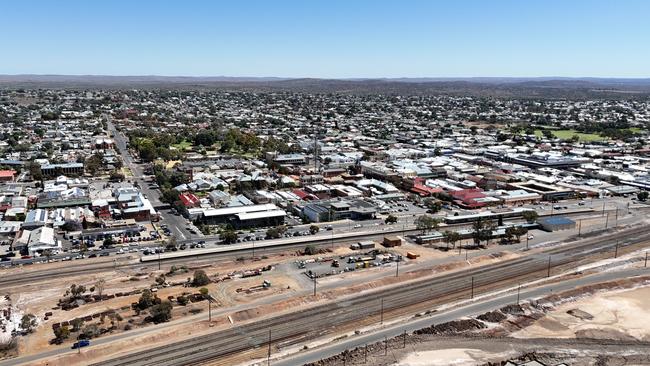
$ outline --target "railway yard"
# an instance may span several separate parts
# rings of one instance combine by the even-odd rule
[[[384,330],[416,319],[420,322],[435,314],[443,314],[450,304],[470,304],[504,294],[528,290],[579,279],[607,268],[608,273],[617,273],[618,269],[643,268],[645,249],[650,243],[650,231],[642,224],[624,224],[617,227],[578,236],[574,231],[556,235],[555,240],[509,246],[495,245],[479,250],[443,251],[414,244],[405,236],[401,247],[386,248],[378,245],[376,251],[403,258],[397,268],[397,261],[313,279],[296,262],[314,262],[326,267],[337,257],[343,262],[368,252],[348,248],[354,240],[321,243],[318,253],[310,255],[302,253],[305,243],[269,248],[253,257],[249,249],[193,257],[169,258],[160,261],[140,262],[139,258],[125,256],[118,262],[103,260],[68,269],[63,263],[51,263],[47,267],[15,268],[0,279],[0,288],[21,308],[40,314],[50,313],[43,326],[19,345],[20,357],[6,360],[3,364],[65,365],[71,362],[100,365],[154,365],[247,364],[261,362],[270,354],[274,362],[290,364],[308,350],[317,354],[299,362],[306,363],[329,358],[337,353],[327,350],[327,345]],[[183,297],[199,296],[197,287],[191,284],[192,273],[204,271],[211,281],[205,287],[214,301],[198,299],[182,306],[175,305],[172,311],[172,321],[156,325],[149,323],[132,307],[145,290],[154,289],[156,297],[173,299],[175,304]],[[78,317],[107,330],[95,340],[92,347],[77,352],[69,349],[71,341],[64,341],[62,345],[51,344],[53,323],[68,324]],[[102,278],[110,279],[103,283],[106,299],[98,301],[80,301],[72,309],[57,308],[56,301],[72,283],[92,287]],[[98,322],[92,315],[108,311],[119,314],[120,322],[111,316]],[[128,342],[130,351],[122,355],[121,349]],[[418,253],[413,259],[407,258],[407,253]]]

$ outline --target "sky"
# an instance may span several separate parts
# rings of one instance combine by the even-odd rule
[[[0,0],[0,74],[142,75],[191,76],[259,76],[337,78],[422,77],[535,77],[546,76],[581,77],[650,77],[650,1],[646,0],[346,0],[204,0],[42,0]]]

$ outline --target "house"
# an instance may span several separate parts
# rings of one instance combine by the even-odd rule
[[[0,182],[13,182],[15,177],[16,171],[12,170],[0,170]]]
[[[33,230],[24,230],[18,235],[13,244],[13,250],[18,250],[22,253],[28,253],[29,255],[42,254],[45,250],[49,250],[53,253],[57,253],[62,249],[61,242],[55,238],[54,228],[44,227],[40,227]]]

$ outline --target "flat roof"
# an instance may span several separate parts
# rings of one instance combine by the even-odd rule
[[[275,209],[277,210],[261,211],[246,213],[240,213],[236,215],[240,221],[258,219],[262,218],[275,217],[282,217],[286,216],[286,211],[279,209]]]
[[[269,211],[276,210],[279,208],[274,204],[262,204],[258,205],[254,205],[238,206],[230,207],[215,209],[208,209],[202,212],[204,216],[217,216],[232,215],[241,214],[260,211]]]

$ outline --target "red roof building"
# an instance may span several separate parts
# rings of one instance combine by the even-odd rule
[[[195,208],[200,206],[200,199],[195,195],[191,193],[183,193],[179,195],[179,198],[184,206],[187,208]]]
[[[479,188],[474,188],[472,189],[467,189],[456,191],[452,191],[448,193],[453,197],[456,204],[462,207],[467,208],[478,208],[483,207],[487,204],[477,201],[477,199],[486,197]]]
[[[15,178],[16,171],[12,170],[0,170],[0,182],[10,182],[14,181],[14,176]]]

